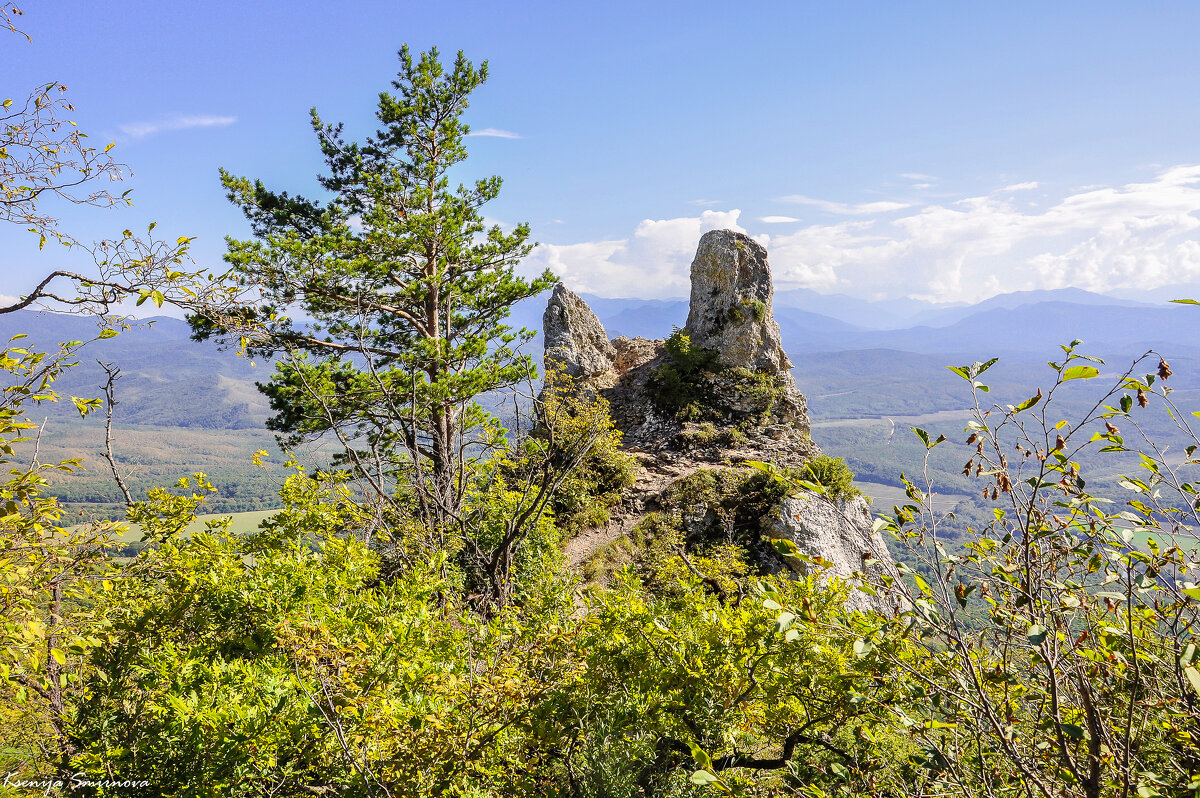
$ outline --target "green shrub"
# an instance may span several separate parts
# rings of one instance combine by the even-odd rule
[[[862,495],[861,491],[853,485],[854,475],[843,459],[820,454],[808,461],[799,471],[799,478],[818,484],[824,487],[831,498],[838,499],[847,499]]]
[[[678,435],[678,442],[685,448],[703,448],[711,446],[730,447],[745,443],[747,439],[745,434],[735,427],[723,427],[719,428],[711,422],[707,421],[687,428]]]
[[[694,347],[687,333],[676,327],[664,345],[669,360],[654,372],[652,383],[654,401],[662,408],[674,413],[679,420],[699,420],[702,413],[698,384],[705,373],[713,370],[716,365],[718,354],[715,350]]]
[[[664,344],[669,361],[656,369],[651,380],[652,395],[656,405],[680,421],[728,423],[732,421],[741,426],[761,424],[770,414],[785,391],[784,384],[778,376],[740,367],[727,368],[717,365],[717,351],[693,346],[687,333],[677,328]]]
[[[755,298],[743,298],[738,305],[731,307],[729,313],[730,320],[736,323],[744,322],[747,318],[751,318],[757,322],[762,322],[766,319],[767,313],[767,306],[763,301]]]

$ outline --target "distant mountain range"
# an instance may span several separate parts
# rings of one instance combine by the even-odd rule
[[[1058,345],[1083,338],[1086,351],[1123,363],[1152,347],[1172,357],[1200,360],[1200,308],[1173,304],[1154,304],[1113,298],[1076,289],[1009,293],[970,306],[940,307],[914,300],[876,302],[797,291],[779,291],[774,312],[803,390],[808,383],[830,395],[821,415],[838,415],[836,395],[852,395],[851,382],[875,379],[874,387],[897,391],[923,373],[940,391],[954,386],[944,383],[944,365],[1005,354],[1011,365],[1043,363],[1058,352]],[[119,417],[122,424],[232,429],[261,428],[268,414],[267,403],[253,385],[270,377],[270,363],[253,364],[213,345],[191,342],[187,325],[176,318],[153,318],[116,337],[89,345],[60,386],[66,392],[96,396],[104,376],[96,360],[115,361],[122,368]],[[663,338],[686,321],[687,301],[614,299],[585,296],[611,335]],[[34,345],[45,348],[59,341],[88,339],[97,334],[93,320],[80,316],[26,311],[0,316],[0,338],[26,332]],[[538,297],[517,305],[510,320],[513,326],[540,329],[545,298]],[[838,364],[854,364],[847,375],[827,373]],[[540,334],[526,349],[540,358]],[[903,318],[911,320],[907,326],[885,329]],[[882,408],[884,396],[870,404]]]
[[[270,378],[270,364],[253,364],[210,343],[191,342],[189,325],[179,319],[158,317],[144,320],[114,338],[92,342],[79,351],[79,365],[67,371],[55,386],[62,393],[84,396],[99,396],[106,377],[97,361],[112,362],[122,370],[118,386],[118,418],[121,424],[218,429],[261,429],[269,412],[267,402],[253,384]],[[22,342],[44,351],[60,342],[93,339],[99,331],[93,319],[79,315],[24,311],[0,316],[0,340],[6,341],[14,335],[24,333],[30,337]],[[46,405],[30,413],[75,414],[70,404]]]
[[[848,350],[887,349],[926,354],[953,353],[984,355],[1003,352],[1047,355],[1076,337],[1111,355],[1131,356],[1151,347],[1173,349],[1200,347],[1200,308],[1173,304],[1140,302],[1070,288],[1046,291],[1027,291],[998,295],[977,304],[949,307],[907,299],[877,303],[837,295],[827,296],[805,291],[782,291],[776,294],[775,311],[785,346],[794,355]],[[688,304],[683,300],[623,300],[585,296],[610,334],[661,338],[685,323]],[[514,325],[540,328],[541,301],[531,300],[514,312]],[[904,317],[910,322],[900,327],[890,326]]]

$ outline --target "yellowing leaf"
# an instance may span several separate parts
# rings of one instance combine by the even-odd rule
[[[1089,379],[1099,376],[1099,371],[1095,367],[1089,366],[1074,366],[1063,371],[1061,378],[1064,382],[1069,380],[1080,379]]]
[[[1200,696],[1200,673],[1194,665],[1188,665],[1183,669],[1190,685],[1195,692]]]

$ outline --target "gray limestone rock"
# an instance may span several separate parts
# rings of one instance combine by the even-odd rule
[[[785,500],[768,524],[769,536],[793,541],[802,554],[812,557],[818,556],[832,564],[821,572],[824,577],[850,581],[853,573],[862,572],[871,577],[886,575],[898,580],[898,572],[880,532],[872,530],[872,519],[867,502],[863,497],[840,500],[833,500],[818,496],[800,495]],[[899,598],[881,593],[876,597],[853,588],[846,605],[848,609],[864,611],[873,610],[890,616],[900,608]],[[784,560],[788,567],[799,573],[806,573],[815,566],[789,556]]]
[[[728,230],[714,230],[703,235],[691,267],[691,292],[689,313],[685,329],[694,346],[717,350],[721,363],[731,367],[741,366],[762,372],[788,375],[791,365],[782,347],[779,325],[774,319],[772,310],[773,286],[765,248],[745,235]]]
[[[583,299],[560,283],[555,286],[543,316],[544,358],[547,368],[556,368],[575,378],[585,379],[608,371],[612,368],[616,353],[601,322]]]

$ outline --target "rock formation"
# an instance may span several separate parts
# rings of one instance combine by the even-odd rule
[[[877,577],[883,574],[898,580],[899,575],[881,533],[872,529],[872,517],[866,499],[860,496],[847,499],[830,499],[800,495],[785,499],[767,523],[767,532],[771,537],[793,541],[802,555],[821,558],[830,564],[819,572],[826,578],[849,579],[856,570]],[[873,596],[853,590],[847,599],[847,607],[854,610],[878,609],[888,613],[899,608],[899,604],[885,596]],[[784,560],[789,568],[799,573],[807,573],[816,569],[804,560],[789,557]]]
[[[791,365],[783,349],[779,326],[773,316],[773,286],[765,248],[746,235],[726,230],[714,230],[703,235],[691,266],[691,289],[689,313],[685,328],[693,345],[717,351],[723,365],[746,367],[757,371],[788,374]]]
[[[574,378],[590,378],[612,369],[616,353],[599,319],[583,299],[560,283],[554,289],[543,316],[544,360],[548,368],[553,368]]]
[[[691,305],[686,326],[669,351],[667,341],[620,337],[610,342],[598,318],[580,297],[560,285],[555,288],[544,317],[545,364],[575,378],[578,389],[593,391],[607,400],[614,423],[623,432],[625,449],[637,460],[637,481],[605,527],[586,531],[567,544],[568,559],[579,564],[604,544],[630,532],[651,513],[714,519],[721,515],[696,504],[697,496],[687,496],[689,481],[707,471],[724,484],[745,477],[744,461],[768,461],[782,467],[801,465],[821,452],[810,437],[805,397],[796,389],[772,311],[773,288],[765,249],[744,234],[719,229],[702,236],[692,267]],[[871,519],[864,500],[832,501],[799,497],[786,499],[770,516],[761,516],[754,540],[743,541],[767,570],[802,569],[801,561],[780,560],[763,541],[767,536],[792,538],[803,553],[834,562],[827,574],[841,578],[864,569],[864,558],[893,574],[895,568],[880,537],[871,531]],[[684,534],[695,544],[717,531],[712,523],[681,522]],[[888,602],[855,593],[850,606],[891,611]],[[689,354],[681,358],[680,347],[689,340]]]

